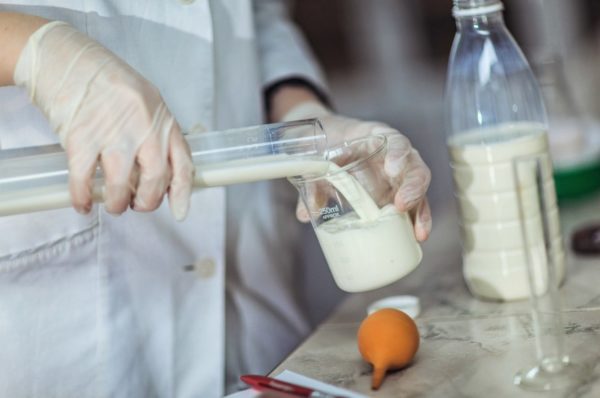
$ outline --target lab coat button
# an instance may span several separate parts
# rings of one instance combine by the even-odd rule
[[[189,131],[189,133],[193,134],[196,133],[201,133],[206,131],[206,129],[203,125],[202,123],[197,123],[193,125]]]
[[[195,0],[179,0],[180,3],[184,5],[189,5],[195,2]]]
[[[197,274],[200,278],[207,279],[211,277],[215,274],[216,266],[215,261],[211,258],[207,258],[200,260],[195,263],[195,270]]]

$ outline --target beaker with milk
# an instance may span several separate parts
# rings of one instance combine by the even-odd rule
[[[359,292],[378,288],[396,281],[415,269],[422,259],[422,251],[414,235],[413,226],[409,215],[398,211],[393,204],[394,189],[383,174],[383,163],[387,148],[386,136],[375,135],[348,142],[328,150],[329,171],[324,175],[292,177],[288,178],[298,190],[308,211],[319,242],[336,283],[343,290],[349,292]]]
[[[521,225],[539,225],[540,211],[536,205],[538,198],[537,186],[541,186],[548,203],[546,210],[557,258],[556,265],[559,283],[564,278],[565,265],[561,239],[556,195],[552,178],[552,164],[549,156],[542,156],[546,179],[542,182],[533,179],[516,182],[511,164],[516,157],[548,155],[547,119],[540,89],[524,56],[504,24],[502,13],[503,6],[500,0],[454,0],[453,12],[457,28],[450,59],[446,92],[448,144],[456,196],[460,211],[463,242],[463,273],[470,291],[477,297],[500,300],[512,300],[529,297],[526,267],[527,249],[520,235]],[[543,244],[542,229],[531,231],[530,245]],[[518,210],[522,204],[522,216]]]

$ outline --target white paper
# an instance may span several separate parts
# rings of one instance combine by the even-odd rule
[[[305,387],[314,389],[331,394],[342,396],[349,398],[368,398],[367,396],[345,389],[334,386],[308,377],[288,370],[285,370],[275,377],[276,379],[299,385]],[[259,396],[259,393],[251,389],[247,389],[227,396],[226,398],[246,398]]]
[[[240,391],[226,396],[225,398],[245,398],[256,397],[260,394],[258,392],[252,389],[245,389],[247,390]]]

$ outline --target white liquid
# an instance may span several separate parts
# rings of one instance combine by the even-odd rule
[[[328,170],[329,162],[322,160],[310,160],[295,158],[289,155],[282,154],[232,161],[222,162],[196,166],[196,172],[194,182],[196,188],[210,187],[288,177],[304,174],[323,174]],[[17,189],[5,189],[0,191],[0,216],[19,214],[51,209],[71,207],[71,203],[66,174],[63,181],[65,182],[41,186],[21,184]],[[94,201],[103,202],[103,180],[97,180],[94,189]]]
[[[529,297],[527,277],[527,256],[520,226],[524,222],[528,242],[533,248],[543,245],[543,234],[537,189],[534,171],[528,164],[522,164],[518,174],[525,177],[515,181],[511,160],[518,156],[548,154],[548,141],[543,126],[531,123],[520,123],[511,125],[501,126],[494,130],[468,132],[451,138],[448,143],[452,162],[456,193],[462,217],[463,243],[463,272],[470,290],[477,296],[490,299],[511,300]],[[546,170],[547,180],[543,182],[551,234],[550,238],[555,244],[556,267],[560,283],[565,275],[564,253],[560,245],[561,241],[556,198],[552,180],[551,165],[549,160],[542,165]],[[546,264],[545,250],[531,250],[534,264]],[[523,218],[518,214],[518,197],[523,197]]]
[[[339,166],[332,162],[329,165],[329,173],[337,173],[328,177],[327,179],[344,197],[350,204],[360,219],[365,222],[369,221],[373,221],[382,216],[379,208],[374,202],[369,194],[356,179],[346,172],[342,172]]]
[[[329,162],[322,160],[310,160],[295,158],[289,155],[275,155],[232,161],[215,163],[196,166],[196,172],[194,182],[194,187],[212,187],[251,182],[309,174],[315,174],[319,175],[323,174],[328,170]]]
[[[407,214],[397,212],[394,205],[388,205],[381,209],[379,217],[371,221],[360,219],[356,213],[350,213],[322,224],[315,231],[337,285],[343,290],[350,292],[359,292],[378,288],[396,281],[415,269],[422,259],[422,251],[415,239],[412,224]]]
[[[343,290],[350,292],[359,292],[378,288],[393,283],[415,269],[422,259],[422,251],[414,236],[412,223],[407,214],[398,212],[392,204],[379,209],[370,196],[356,179],[346,172],[339,172],[328,179],[351,205],[354,211],[331,219],[316,227],[316,234],[337,285]],[[332,163],[331,170],[338,170],[337,166]]]

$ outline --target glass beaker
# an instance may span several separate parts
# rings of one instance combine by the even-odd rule
[[[414,236],[413,225],[409,215],[398,211],[393,204],[394,189],[384,174],[383,164],[387,149],[387,141],[385,136],[374,135],[345,143],[328,151],[329,169],[326,175],[293,177],[289,179],[298,190],[311,218],[311,222],[335,281],[342,290],[349,292],[359,292],[378,288],[396,281],[415,269],[422,259],[422,251]]]

